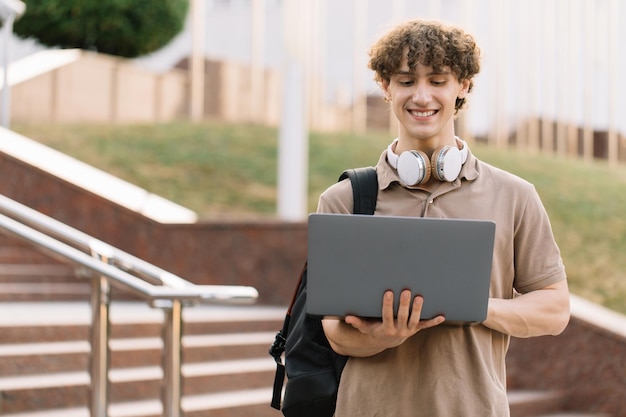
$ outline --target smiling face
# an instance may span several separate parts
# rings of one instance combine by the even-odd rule
[[[390,76],[389,81],[382,82],[382,87],[386,97],[390,101],[399,126],[398,136],[399,140],[397,152],[407,149],[415,149],[429,151],[441,146],[454,144],[454,121],[457,99],[465,97],[470,85],[469,80],[459,81],[449,67],[435,68],[417,62],[415,71],[410,71],[406,57],[402,62],[398,71]]]
[[[370,59],[368,66],[374,73],[374,78],[382,88],[388,101],[392,103],[393,110],[399,121],[399,140],[396,148],[397,152],[413,149],[422,150],[428,152],[439,146],[454,144],[454,117],[458,110],[464,107],[467,94],[473,89],[473,77],[480,71],[480,51],[473,37],[457,27],[446,25],[440,22],[423,20],[412,20],[400,24],[394,27],[373,44],[369,51]]]

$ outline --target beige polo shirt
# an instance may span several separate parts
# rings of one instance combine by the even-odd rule
[[[505,356],[509,341],[508,336],[482,326],[459,327],[443,325],[419,332],[400,346],[366,358],[350,358],[342,374],[335,417],[419,417],[460,416],[501,417],[509,415],[506,386]],[[387,163],[385,150],[376,165],[379,184],[379,191],[375,215],[385,215],[444,218],[485,219],[496,221],[496,232],[490,291],[490,297],[511,298],[515,292],[524,293],[545,287],[566,278],[564,267],[545,210],[533,185],[522,179],[478,160],[470,152],[458,179],[451,183],[442,183],[431,193],[416,186],[408,187],[401,183],[396,171]],[[318,213],[351,213],[353,201],[349,179],[330,186],[319,198]]]

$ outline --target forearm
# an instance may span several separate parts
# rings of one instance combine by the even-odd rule
[[[540,290],[530,292],[511,299],[497,299],[493,298],[489,300],[487,319],[483,322],[485,326],[514,337],[522,338],[546,335],[558,335],[564,330],[569,320],[569,293],[567,287],[567,282],[563,280]]]

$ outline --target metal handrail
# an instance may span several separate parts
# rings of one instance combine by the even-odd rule
[[[48,235],[71,245],[89,254],[95,245],[99,251],[107,251],[111,256],[113,264],[119,268],[133,273],[152,283],[176,287],[190,285],[188,281],[132,255],[113,247],[106,243],[91,236],[19,203],[4,196],[0,195],[0,213],[4,214],[23,223],[30,225]]]
[[[74,264],[81,268],[81,275],[92,278],[91,304],[92,310],[91,359],[91,387],[90,412],[92,417],[106,417],[108,413],[109,383],[108,379],[110,326],[109,313],[111,285],[147,300],[155,307],[163,308],[165,316],[163,327],[164,354],[162,363],[164,378],[162,394],[163,416],[178,417],[182,414],[181,405],[181,365],[182,313],[183,305],[191,303],[253,303],[259,294],[252,286],[196,285],[51,218],[0,194],[0,233],[25,241],[53,257],[62,261]]]

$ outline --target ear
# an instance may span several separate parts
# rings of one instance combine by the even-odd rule
[[[387,80],[381,80],[379,84],[382,90],[385,95],[386,96],[390,95],[389,88],[389,81]]]
[[[389,81],[385,80],[382,80],[379,84],[383,93],[384,97],[383,98],[386,103],[390,103],[391,101],[391,93],[389,90]]]
[[[464,99],[469,92],[471,81],[470,79],[466,79],[462,81],[461,82],[461,90],[458,95],[457,97],[460,99]]]

